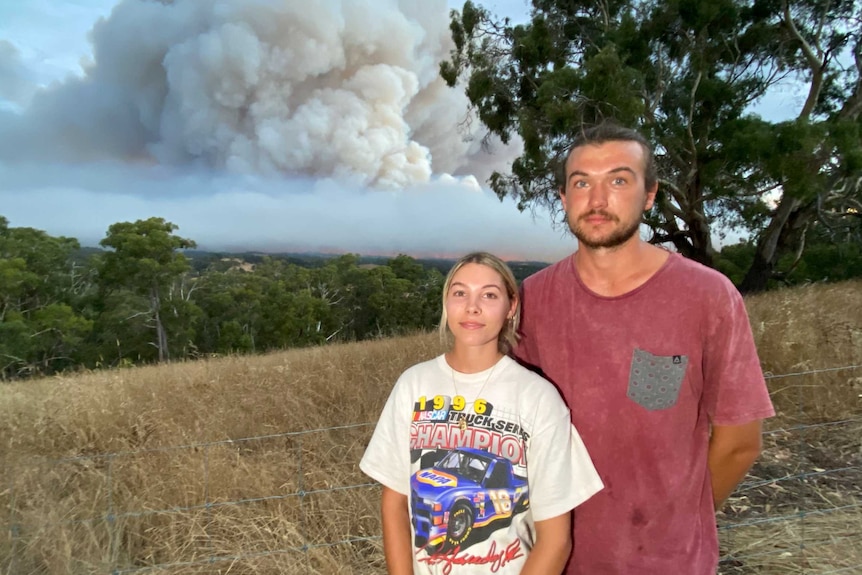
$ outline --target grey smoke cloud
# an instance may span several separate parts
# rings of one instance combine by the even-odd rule
[[[85,245],[96,245],[112,223],[154,216],[164,217],[179,226],[178,234],[195,240],[201,248],[218,251],[314,251],[449,257],[482,248],[512,259],[536,259],[551,261],[563,257],[572,248],[572,241],[561,232],[553,232],[547,217],[532,219],[516,210],[513,201],[499,202],[491,193],[465,181],[442,177],[404,191],[374,190],[330,178],[267,178],[257,175],[215,173],[198,169],[108,164],[99,167],[34,164],[12,167],[0,165],[0,212],[15,226],[48,228],[52,234],[76,237]]]
[[[90,34],[92,54],[42,53],[46,36],[56,39],[57,24],[73,6],[76,22],[85,16],[78,4],[51,5],[45,29],[34,31],[29,44],[22,15],[16,29],[21,55],[13,47],[0,55],[0,78],[18,78],[20,87],[43,85],[22,104],[0,106],[0,212],[14,226],[31,226],[95,245],[111,223],[161,216],[179,225],[179,234],[194,239],[204,249],[227,250],[358,252],[364,254],[456,255],[481,248],[515,259],[555,260],[572,250],[572,240],[553,227],[547,214],[519,214],[512,200],[500,201],[480,185],[494,169],[506,171],[521,145],[504,146],[493,140],[485,150],[479,121],[469,122],[467,100],[460,89],[449,89],[438,76],[438,63],[450,50],[446,0],[323,0],[303,3],[295,0],[122,0],[109,12],[103,1]],[[81,73],[46,81],[35,62],[81,62]]]
[[[5,99],[11,106],[26,107],[29,103],[30,99],[35,92],[37,87],[34,79],[23,63],[17,47],[10,42],[0,39],[0,102]]]
[[[449,38],[446,0],[335,0],[308,2],[264,0],[223,1],[177,0],[171,3],[142,0],[123,0],[106,18],[98,21],[91,32],[94,62],[79,76],[39,93],[22,118],[3,118],[7,134],[0,145],[0,158],[87,161],[109,159],[148,161],[172,165],[198,165],[240,173],[287,174],[346,179],[365,186],[397,187],[426,182],[436,173],[472,174],[484,181],[493,169],[505,169],[519,149],[495,145],[493,155],[482,149],[478,121],[457,129],[468,113],[467,99],[460,90],[449,90],[438,76],[438,62],[448,54]]]

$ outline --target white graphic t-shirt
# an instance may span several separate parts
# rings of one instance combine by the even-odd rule
[[[414,574],[519,573],[534,542],[534,522],[551,518],[571,510],[603,487],[571,419],[569,411],[554,386],[506,356],[490,369],[472,375],[452,371],[443,355],[410,368],[399,378],[385,406],[359,468],[390,489],[408,496],[414,551]]]

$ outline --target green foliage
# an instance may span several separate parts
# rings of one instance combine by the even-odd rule
[[[64,369],[131,366],[174,358],[193,358],[215,354],[248,353],[390,336],[435,328],[440,317],[442,284],[453,261],[415,259],[402,254],[392,258],[362,258],[354,253],[333,257],[223,257],[199,253],[195,267],[178,251],[195,244],[174,234],[176,227],[157,218],[111,226],[104,242],[112,251],[78,251],[76,240],[53,237],[31,228],[12,228],[0,218],[0,376],[7,379],[55,373]],[[858,244],[832,243],[833,232],[821,226],[812,231],[813,244],[800,260],[783,258],[771,286],[862,276],[862,255]],[[725,247],[717,258],[717,267],[738,284],[755,255],[757,246],[749,241]],[[543,267],[535,262],[511,262],[516,277],[522,279]],[[859,234],[859,228],[850,226],[844,233]]]
[[[358,255],[349,254],[329,259],[322,265],[304,267],[273,257],[264,257],[253,269],[236,261],[227,269],[217,264],[196,278],[191,300],[201,311],[195,339],[196,353],[252,352],[392,335],[435,326],[440,314],[440,294],[443,278],[439,270],[425,267],[408,256],[399,255],[383,264],[361,264]]]
[[[92,331],[93,321],[83,317],[77,313],[68,304],[54,303],[33,312],[31,325],[34,332],[29,336],[32,340],[32,345],[37,354],[36,359],[40,372],[58,371],[68,367],[73,367],[82,364],[82,358],[80,354],[81,345]]]
[[[88,288],[87,276],[73,260],[73,254],[79,247],[77,240],[63,237],[53,237],[40,230],[10,227],[6,219],[0,216],[0,337],[0,379],[55,371],[79,363],[78,348],[91,331],[93,322],[83,316],[82,309]]]
[[[261,306],[267,280],[263,273],[248,273],[238,270],[229,269],[224,271],[213,270],[202,275],[197,282],[197,290],[193,296],[203,315],[203,319],[199,329],[198,347],[215,353],[248,352],[256,351],[256,343],[259,338],[262,320]]]
[[[195,242],[173,235],[178,226],[159,218],[150,218],[132,223],[124,222],[114,224],[109,227],[106,238],[100,241],[100,245],[113,249],[105,254],[100,271],[100,278],[105,285],[129,286],[138,291],[149,293],[154,287],[164,288],[174,279],[189,269],[190,265],[187,258],[176,250],[196,247]]]
[[[539,203],[555,208],[559,183],[552,175],[574,135],[583,127],[608,119],[641,130],[655,145],[661,180],[658,202],[646,218],[654,243],[671,243],[681,254],[714,266],[713,236],[735,230],[753,237],[756,255],[741,272],[749,289],[764,288],[782,257],[797,252],[813,224],[832,219],[831,228],[845,228],[849,209],[862,209],[862,172],[860,66],[862,6],[850,0],[825,3],[814,0],[765,0],[625,1],[589,3],[560,0],[533,0],[530,22],[516,26],[495,19],[487,9],[467,2],[461,12],[452,11],[451,28],[455,46],[440,72],[450,87],[460,82],[480,121],[505,142],[518,135],[524,142],[524,153],[513,162],[510,173],[494,173],[488,182],[498,195],[516,197],[520,210]],[[782,80],[795,80],[809,91],[796,119],[773,123],[752,115],[749,108]]]
[[[92,335],[85,345],[86,358],[84,365],[96,367],[120,366],[158,361],[158,349],[153,345],[152,328],[141,318],[148,305],[147,299],[132,291],[126,290],[116,290],[100,295],[99,310],[95,315]]]
[[[716,257],[716,269],[724,274],[737,286],[743,281],[746,271],[753,260],[756,246],[750,242],[746,241],[742,241],[736,244],[725,246]]]
[[[31,342],[30,338],[31,328],[23,315],[17,312],[8,312],[0,323],[0,369],[4,379],[21,375],[26,375],[35,371],[34,364],[31,360],[32,355]]]
[[[788,274],[788,283],[792,285],[816,281],[838,281],[862,276],[862,248],[858,243],[832,244],[821,243],[808,248],[802,260]],[[783,262],[791,263],[787,257]]]
[[[176,225],[157,218],[112,224],[101,243],[107,250],[80,251],[75,240],[54,237],[31,228],[13,228],[0,216],[0,358],[0,378],[16,378],[80,367],[118,367],[212,354],[247,353],[393,335],[434,327],[440,315],[443,274],[452,263],[437,261],[423,264],[406,255],[364,264],[356,253],[330,258],[262,256],[249,259],[197,254],[194,266],[182,251],[196,246],[193,241],[175,235]]]
[[[179,337],[181,349],[185,349],[185,343],[191,332],[191,323],[198,312],[186,300],[180,279],[191,268],[188,258],[177,250],[197,247],[195,242],[172,234],[178,226],[156,217],[132,222],[122,222],[111,225],[100,245],[113,249],[101,258],[99,269],[99,281],[104,291],[123,288],[147,297],[147,305],[137,314],[132,314],[154,330],[153,343],[160,361],[168,359],[176,342],[172,346],[169,332],[173,339]]]
[[[820,234],[816,233],[812,234],[813,241],[799,257],[794,254],[787,254],[779,260],[775,274],[768,284],[770,288],[790,286],[823,281],[835,282],[862,277],[862,244],[855,242],[832,242],[828,234]],[[744,281],[745,273],[755,256],[757,246],[751,241],[742,241],[736,244],[725,246],[716,257],[716,268],[727,276],[738,286]]]

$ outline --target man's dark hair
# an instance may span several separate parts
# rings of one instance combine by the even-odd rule
[[[576,135],[571,145],[558,163],[556,177],[558,186],[565,191],[566,181],[566,165],[573,151],[578,148],[589,145],[600,145],[608,142],[629,141],[639,143],[644,152],[644,170],[645,186],[648,191],[658,180],[657,168],[652,146],[640,133],[632,129],[626,128],[612,122],[604,122],[595,126],[583,129]]]

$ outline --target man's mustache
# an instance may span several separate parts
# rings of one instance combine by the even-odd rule
[[[618,222],[618,218],[614,215],[602,210],[592,210],[588,212],[581,215],[578,219],[583,220],[589,217],[594,216],[600,216],[608,219],[614,222]]]

